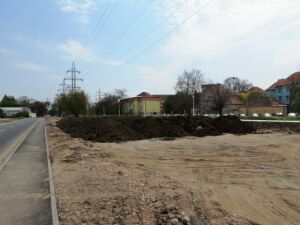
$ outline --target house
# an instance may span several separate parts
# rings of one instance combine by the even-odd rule
[[[156,115],[160,115],[163,111],[163,105],[165,98],[166,100],[167,95],[150,95],[152,94],[145,92],[141,93],[135,97],[125,99],[121,100],[122,109],[122,113],[125,115],[146,116]]]
[[[236,115],[240,114],[240,108],[244,106],[244,102],[241,100],[235,95],[232,96],[228,99],[226,103],[226,107],[224,109],[224,113],[227,114],[236,114]]]
[[[266,89],[266,95],[269,97],[282,104],[284,104],[288,105],[290,102],[290,92],[289,85],[293,83],[293,82],[300,83],[300,72],[295,72],[297,73],[294,73],[288,77],[284,79],[280,79],[276,82],[272,84],[269,88]]]

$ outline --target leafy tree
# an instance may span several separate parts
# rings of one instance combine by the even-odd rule
[[[225,87],[230,90],[234,93],[245,92],[247,91],[253,86],[252,83],[247,80],[241,80],[240,78],[236,77],[229,77],[225,79],[224,84]]]
[[[192,105],[192,103],[193,105],[191,96],[186,94],[186,93],[181,92],[177,92],[175,95],[171,95],[167,97],[164,103],[164,112],[168,114],[172,113],[177,114],[190,113],[191,111]],[[197,93],[195,95],[195,105],[199,104],[200,100],[200,95],[201,94]]]
[[[1,108],[0,110],[0,118],[4,118],[5,116],[5,114]]]
[[[176,84],[175,91],[183,93],[187,95],[192,95],[197,92],[200,93],[201,91],[201,87],[204,83],[204,77],[203,73],[200,70],[194,69],[192,71],[188,72],[189,71],[184,71],[182,75],[179,76]]]
[[[272,106],[271,100],[268,98],[263,90],[259,88],[253,88],[246,92],[240,93],[237,95],[244,103],[246,110],[247,117],[249,114],[249,108],[254,107]]]
[[[104,97],[97,103],[96,102],[95,111],[98,116],[99,115],[117,115],[119,112],[120,96],[115,95],[106,93]]]
[[[68,113],[71,114],[75,115],[77,117],[80,115],[84,115],[87,113],[88,105],[88,98],[84,91],[81,91],[77,92],[71,92],[67,95],[68,105]]]
[[[51,108],[48,113],[49,113],[50,116],[54,116],[58,115],[58,110],[57,103],[53,103],[51,106]]]
[[[1,103],[0,101],[0,106],[3,107],[14,107],[18,106],[18,104],[16,100],[13,96],[10,96],[4,95],[4,98],[3,96]]]
[[[19,117],[24,118],[28,118],[29,117],[29,113],[26,111],[21,111],[23,112],[19,112],[13,116],[16,118],[21,118]]]
[[[38,117],[41,117],[47,114],[47,109],[44,103],[42,102],[36,101],[33,103],[29,105],[31,106],[29,106],[32,112],[37,114]]]
[[[66,94],[59,94],[57,95],[56,96],[54,101],[55,102],[53,103],[57,105],[57,114],[58,116],[62,116],[66,114],[67,114],[68,110],[68,99]]]
[[[70,92],[67,94],[61,94],[56,96],[55,103],[57,106],[57,110],[59,115],[73,115],[77,117],[80,115],[84,115],[87,114],[88,106],[89,105],[88,101],[88,97],[85,93],[84,91],[79,91],[75,92]]]
[[[295,91],[295,95],[292,102],[291,106],[290,106],[292,111],[295,112],[300,113],[300,85]]]
[[[30,105],[30,101],[28,97],[24,96],[20,97],[19,97],[17,101],[19,106],[24,107],[29,107]]]
[[[298,80],[296,80],[295,75],[294,77],[293,75],[288,78],[288,86],[287,86],[290,93],[289,96],[289,102],[287,106],[287,113],[291,112],[293,110],[297,111],[297,108],[300,108],[300,106],[298,105],[300,102],[299,98],[300,86],[300,81]]]

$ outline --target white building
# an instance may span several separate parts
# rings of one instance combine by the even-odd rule
[[[32,113],[33,114],[30,109],[31,108],[25,107],[0,107],[0,109],[2,109],[4,113],[7,117],[11,117],[17,114],[17,113],[24,112],[24,111],[29,113],[29,116],[32,117],[33,117]]]

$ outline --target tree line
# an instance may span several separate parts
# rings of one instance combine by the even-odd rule
[[[115,89],[113,93],[104,93],[103,95],[98,97],[97,101],[93,104],[91,103],[88,95],[83,91],[70,92],[63,94],[58,94],[55,98],[54,102],[49,113],[51,115],[60,115],[58,116],[72,115],[76,116],[83,115],[117,115],[122,113],[122,104],[121,100],[127,97],[126,92],[128,91],[125,89]]]
[[[185,71],[180,75],[178,76],[175,88],[176,94],[167,96],[164,102],[163,113],[170,114],[194,114],[191,110],[193,107],[197,110],[196,113],[202,113],[200,109],[202,106],[204,97],[208,95],[212,104],[211,111],[223,115],[223,112],[228,102],[232,97],[236,97],[245,103],[244,104],[248,112],[248,107],[267,105],[271,105],[271,99],[267,97],[264,91],[258,88],[254,88],[250,81],[233,76],[227,78],[221,83],[214,82],[210,80],[206,81],[203,73],[197,69],[193,69],[190,71]],[[115,115],[122,114],[122,100],[127,97],[126,93],[126,89],[117,89],[110,93],[104,93],[94,104],[90,103],[89,97],[87,95],[84,91],[68,92],[67,94],[61,94],[57,95],[50,111],[49,112],[50,115],[73,115],[77,116],[82,115]],[[300,83],[292,83],[290,87],[291,94],[290,99],[289,110],[300,111]]]

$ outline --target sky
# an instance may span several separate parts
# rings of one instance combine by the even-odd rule
[[[91,101],[95,101],[96,93],[100,88],[101,93],[113,92],[114,89],[127,89],[128,96],[134,96],[145,90],[153,94],[173,94],[177,77],[185,70],[200,69],[207,81],[222,82],[226,77],[235,76],[251,81],[254,85],[265,89],[278,79],[300,70],[300,0],[130,0],[0,0],[0,98],[5,94],[17,97],[26,96],[42,101],[48,99],[52,102],[64,78],[69,76],[66,72],[74,61],[77,70],[81,72],[78,76],[84,80],[77,83],[89,96]]]

